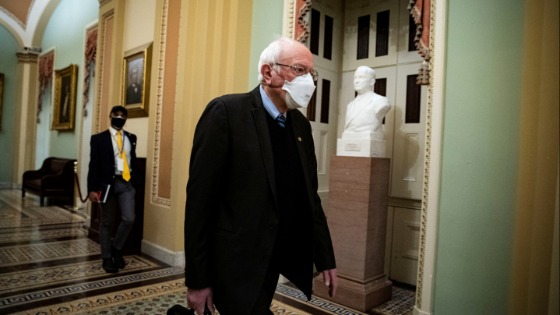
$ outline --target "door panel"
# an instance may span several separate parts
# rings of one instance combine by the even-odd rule
[[[336,153],[338,110],[338,105],[340,81],[340,75],[341,51],[343,6],[341,0],[325,0],[321,1],[313,1],[313,17],[318,18],[320,22],[312,21],[310,25],[319,25],[319,32],[312,32],[318,37],[309,40],[318,42],[314,57],[315,68],[319,74],[315,96],[315,106],[314,117],[308,117],[312,127],[318,166],[318,172],[319,194],[323,200],[323,204],[327,204],[328,184],[330,157]]]
[[[396,207],[394,210],[391,263],[390,274],[390,279],[409,284],[415,285],[417,277],[418,254],[420,223],[420,211],[409,209]]]
[[[423,167],[425,147],[425,126],[427,95],[427,90],[426,86],[408,85],[413,76],[417,75],[419,64],[411,64],[407,65],[399,65],[397,71],[397,90],[396,97],[394,123],[394,138],[391,189],[391,196],[396,197],[420,200],[422,196],[423,174]],[[419,118],[417,121],[407,122],[407,111],[419,110]],[[419,109],[413,109],[410,103],[414,103],[415,97],[410,96],[414,94],[419,94],[418,98]],[[416,93],[410,89],[419,89],[420,93]]]
[[[383,1],[355,0],[345,2],[344,48],[343,63],[343,71],[352,71],[361,65],[367,65],[373,68],[389,65],[394,65],[397,61],[397,45],[398,41],[399,1]],[[376,34],[383,16],[388,25],[388,33],[381,40]],[[378,45],[387,45],[387,51],[377,55],[377,51]],[[358,50],[367,50],[361,55]]]

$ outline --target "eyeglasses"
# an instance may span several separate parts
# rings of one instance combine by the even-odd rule
[[[279,63],[275,63],[275,65],[287,67],[291,68],[295,73],[298,76],[302,76],[308,73],[311,74],[312,77],[314,81],[317,81],[318,77],[318,72],[314,69],[308,70],[304,67],[299,65],[288,65]]]

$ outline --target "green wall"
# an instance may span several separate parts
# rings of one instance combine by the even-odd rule
[[[16,54],[19,50],[18,43],[8,29],[0,24],[0,73],[4,73],[4,81],[3,100],[0,134],[0,188],[6,186],[10,186],[12,181],[13,154],[15,139],[13,130],[15,126],[16,105],[17,67],[18,60]]]
[[[41,45],[44,52],[55,48],[54,70],[58,70],[73,64],[78,64],[78,78],[76,107],[75,126],[73,131],[47,131],[52,121],[52,99],[47,99],[47,104],[44,104],[42,116],[47,115],[46,119],[41,119],[41,123],[37,126],[38,130],[38,152],[43,152],[50,156],[55,156],[73,158],[77,157],[78,137],[80,133],[82,112],[81,106],[82,102],[82,92],[84,69],[83,63],[84,59],[85,31],[87,26],[91,25],[98,19],[99,0],[62,0],[53,13],[45,29]],[[50,138],[47,142],[48,148],[41,148],[45,142],[41,141],[41,131],[50,132]]]
[[[435,282],[434,309],[436,314],[506,314],[513,233],[512,229],[514,217],[520,100],[522,53],[523,1],[448,0],[448,20],[443,142],[443,154],[441,176],[441,190]]]
[[[250,60],[251,60],[249,76],[249,85],[248,90],[251,90],[258,85],[258,62],[261,52],[268,44],[282,35],[282,23],[283,1],[275,0],[253,0],[252,28],[251,39],[251,53]]]

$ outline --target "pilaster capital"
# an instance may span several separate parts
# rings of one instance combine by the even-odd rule
[[[27,47],[27,46],[23,48],[23,50],[16,53],[19,62],[30,63],[36,63],[39,55],[41,51],[41,48],[33,47]]]

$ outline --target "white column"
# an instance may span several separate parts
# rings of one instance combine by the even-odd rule
[[[14,129],[15,141],[13,166],[12,181],[18,187],[20,187],[23,173],[25,170],[34,169],[35,152],[35,148],[37,105],[37,88],[38,84],[37,71],[37,65],[38,55],[36,52],[27,50],[22,52],[17,52],[18,62],[18,76],[16,84],[17,89],[16,106],[16,125]]]

